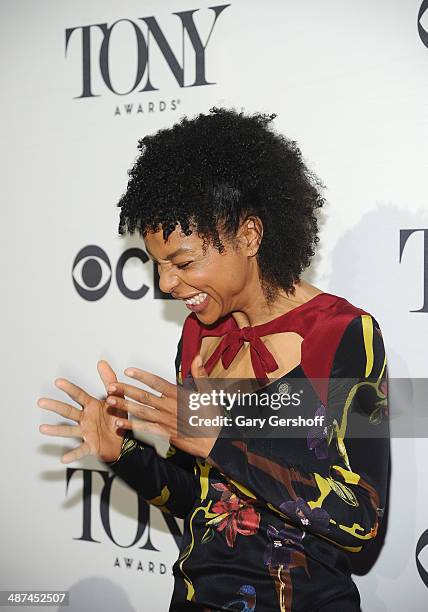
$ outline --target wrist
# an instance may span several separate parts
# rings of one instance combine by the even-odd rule
[[[122,440],[119,455],[112,459],[106,460],[107,459],[102,459],[106,464],[111,465],[115,464],[128,452],[137,446],[137,441],[134,436],[132,430],[125,430]]]

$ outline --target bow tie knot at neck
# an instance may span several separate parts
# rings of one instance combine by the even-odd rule
[[[259,337],[253,328],[249,326],[246,326],[238,330],[239,338],[241,338],[245,341],[251,342],[256,340],[260,338]]]
[[[278,364],[254,328],[248,326],[237,330],[233,330],[227,333],[222,342],[219,348],[221,353],[221,358],[224,369],[227,369],[232,362],[245,341],[250,342],[250,355],[253,368],[256,378],[266,379],[266,373],[274,371],[278,368]]]

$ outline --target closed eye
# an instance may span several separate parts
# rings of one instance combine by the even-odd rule
[[[192,262],[188,262],[181,264],[177,264],[177,267],[180,269],[184,269],[188,267]]]

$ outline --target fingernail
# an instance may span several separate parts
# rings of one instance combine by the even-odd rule
[[[108,397],[106,401],[107,401],[108,404],[114,404],[116,403],[116,399],[111,397]]]
[[[123,424],[123,422],[118,420],[117,422],[116,420],[116,423],[117,427],[121,427]]]
[[[117,387],[114,385],[109,385],[108,387],[108,391],[113,392],[117,391]]]

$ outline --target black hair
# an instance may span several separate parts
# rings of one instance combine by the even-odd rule
[[[240,222],[250,215],[259,217],[263,225],[263,236],[257,257],[263,289],[269,301],[273,300],[279,288],[294,294],[293,283],[300,279],[301,272],[309,266],[315,245],[319,240],[316,210],[326,203],[320,192],[325,187],[320,180],[306,165],[296,141],[274,131],[269,124],[277,114],[255,113],[251,115],[231,109],[212,107],[208,114],[199,114],[193,118],[184,117],[170,128],[162,129],[139,140],[138,145],[140,153],[130,171],[128,185],[118,204],[121,209],[119,227],[119,234],[139,232],[143,237],[149,232],[156,232],[162,229],[165,241],[178,222],[186,236],[194,231],[221,252],[225,249],[220,239],[220,234],[231,240],[236,235]]]

